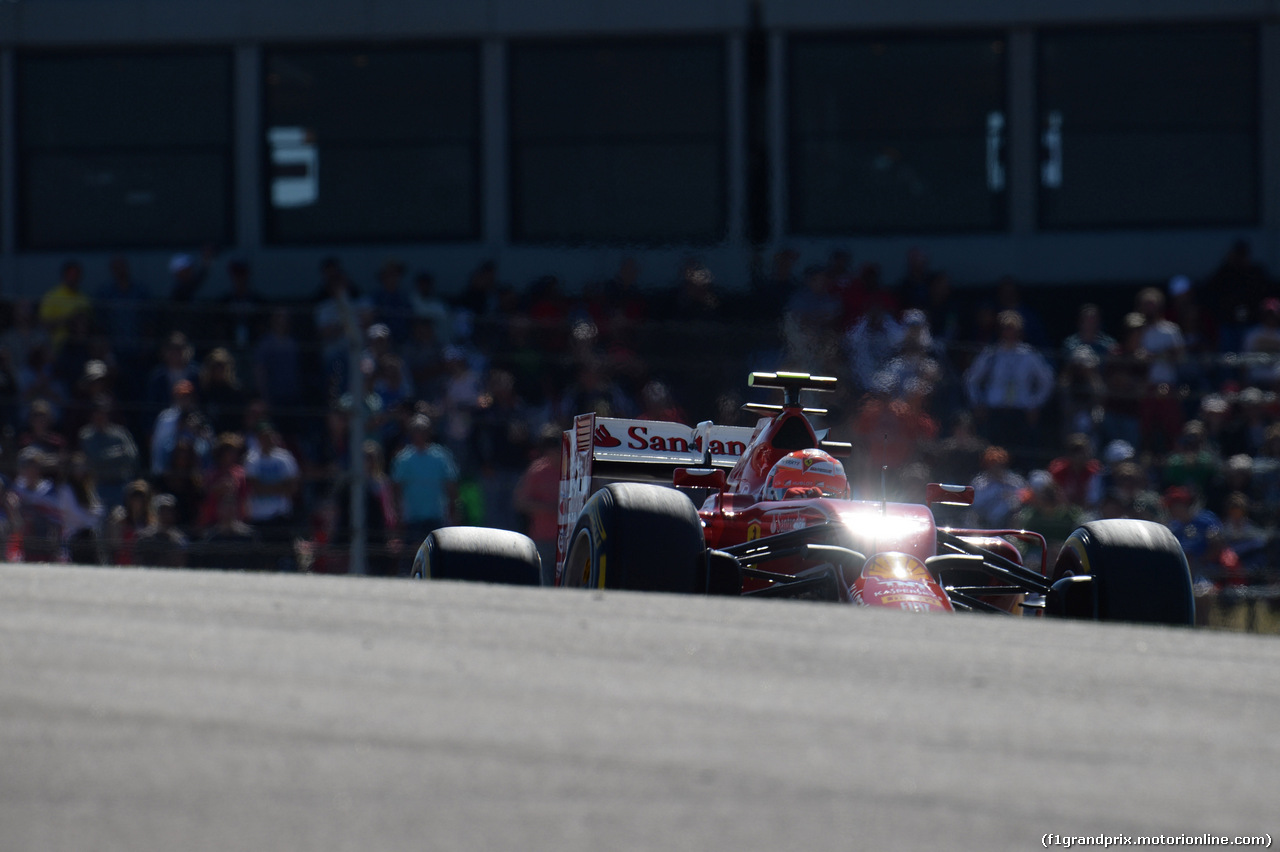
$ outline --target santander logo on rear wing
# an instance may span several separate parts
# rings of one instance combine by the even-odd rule
[[[620,419],[581,415],[594,421],[590,429],[594,459],[605,461],[699,465],[705,464],[709,452],[711,466],[732,467],[745,450],[753,432],[751,427],[722,426],[707,422],[692,428],[675,422]],[[575,424],[575,434],[581,436],[585,431]]]
[[[673,422],[598,417],[591,413],[576,416],[573,428],[563,433],[559,512],[559,532],[556,576],[558,585],[570,542],[568,540],[591,492],[594,462],[667,465],[674,467],[701,467],[707,465],[709,452],[711,467],[732,468],[746,449],[755,431],[753,427],[724,426],[706,422],[693,428]]]

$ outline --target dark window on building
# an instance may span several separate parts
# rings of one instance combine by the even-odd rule
[[[18,145],[20,184],[20,243],[24,248],[43,250],[145,246],[185,246],[228,242],[231,233],[232,161],[231,57],[227,52],[75,54],[57,53],[18,55]]]
[[[277,243],[418,241],[478,238],[480,183],[479,52],[474,43],[394,48],[272,49],[266,54],[265,133],[265,203],[268,241]]]
[[[515,240],[535,242],[658,244],[672,242],[711,242],[722,238],[726,230],[725,139],[725,58],[723,41],[707,39],[640,41],[517,43],[510,52],[510,102],[512,233]]]
[[[789,47],[789,232],[804,234],[996,230],[1007,223],[1006,164],[1006,59],[1004,38],[996,34],[968,34],[961,36],[916,37],[894,36],[817,36],[792,38]]]
[[[1140,30],[1074,30],[1043,33],[1039,39],[1040,223],[1047,228],[1237,225],[1255,222],[1258,215],[1258,49],[1255,28],[1247,26],[1201,26]]]

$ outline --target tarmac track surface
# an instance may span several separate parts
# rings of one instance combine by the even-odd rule
[[[834,605],[320,577],[3,565],[0,569],[0,851],[90,850],[661,850],[1030,849],[1046,834],[1276,834],[1280,772],[1280,643],[1273,638],[1191,631],[964,616],[914,616]]]

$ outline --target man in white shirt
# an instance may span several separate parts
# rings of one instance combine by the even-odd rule
[[[249,490],[247,509],[248,522],[258,531],[265,546],[271,553],[271,564],[281,570],[292,570],[294,563],[292,549],[294,502],[299,486],[299,469],[294,455],[282,445],[279,434],[269,423],[263,422],[256,427],[258,447],[249,450],[245,459],[244,468]]]
[[[1053,390],[1054,376],[1052,368],[1040,352],[1023,341],[1023,319],[1017,311],[1005,310],[997,316],[998,340],[981,351],[964,376],[965,388],[979,426],[993,444],[1007,448],[1023,464],[1040,448],[1040,415]]]

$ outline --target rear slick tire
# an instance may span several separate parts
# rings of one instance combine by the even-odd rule
[[[573,530],[561,582],[564,586],[692,594],[704,592],[706,583],[705,542],[701,521],[691,501],[682,493],[671,488],[642,483],[612,483],[590,496]]]

